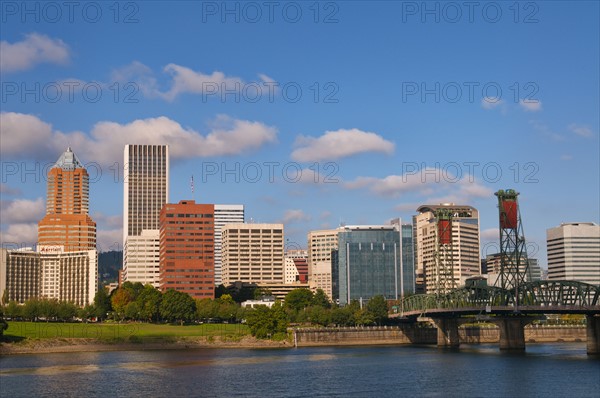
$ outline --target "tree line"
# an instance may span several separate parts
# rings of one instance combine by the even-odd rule
[[[3,306],[4,316],[12,319],[58,321],[71,321],[75,319],[104,321],[105,320],[147,322],[151,323],[232,322],[243,322],[247,324],[253,336],[260,338],[282,338],[287,335],[288,325],[346,326],[379,325],[387,321],[388,315],[387,302],[382,295],[373,297],[363,307],[356,299],[348,305],[341,307],[331,302],[326,294],[320,288],[314,293],[308,289],[302,288],[292,290],[282,302],[276,301],[270,308],[265,305],[260,305],[255,308],[243,308],[238,300],[268,296],[270,292],[259,288],[241,295],[229,294],[227,290],[217,289],[218,299],[194,299],[188,294],[173,290],[168,290],[164,293],[150,285],[126,282],[109,294],[103,287],[96,293],[93,304],[80,308],[68,302],[61,302],[55,299],[30,299],[22,305],[12,301]]]

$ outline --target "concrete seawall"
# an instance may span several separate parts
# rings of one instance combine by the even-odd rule
[[[297,329],[293,331],[295,345],[299,347],[337,345],[392,345],[415,344],[437,344],[437,329],[428,327],[419,327],[415,325],[401,325],[403,326],[371,327],[328,328],[316,329]],[[573,342],[586,342],[586,330],[584,326],[529,326],[524,328],[526,343]],[[495,343],[499,342],[500,333],[498,327],[460,327],[459,332],[460,343]]]

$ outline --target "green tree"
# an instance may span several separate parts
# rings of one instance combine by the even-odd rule
[[[204,299],[200,299],[196,301],[196,308],[197,318],[204,321],[211,318],[216,318],[218,315],[218,305],[215,300],[210,299],[206,298]]]
[[[8,304],[5,309],[5,313],[6,317],[8,317],[12,319],[14,319],[18,318],[22,316],[22,306],[20,306],[17,302],[13,300],[14,301],[9,301]]]
[[[144,288],[144,286],[141,282],[137,282],[133,283],[128,281],[123,283],[120,288],[126,290],[130,293],[132,301],[135,301]]]
[[[94,317],[97,311],[95,306],[93,305],[89,305],[89,304],[85,306],[84,307],[77,310],[77,316],[83,320],[83,321],[87,321],[87,319]]]
[[[370,312],[365,309],[359,309],[359,310],[355,312],[354,316],[356,325],[363,326],[371,325],[375,323],[374,317],[373,316]]]
[[[182,326],[185,321],[191,321],[195,316],[196,310],[196,304],[193,298],[188,294],[171,289],[164,294],[160,307],[160,314],[162,318],[171,322],[179,321]]]
[[[303,288],[299,288],[291,291],[286,295],[285,300],[285,307],[297,311],[302,310],[310,305],[312,301],[313,297],[313,293],[309,289]]]
[[[77,315],[78,311],[77,306],[69,302],[63,301],[58,303],[57,310],[57,318],[64,321],[70,321]]]
[[[328,326],[331,320],[331,315],[330,311],[325,308],[321,306],[310,306],[305,311],[307,315],[307,319],[313,324],[321,325],[322,326]]]
[[[125,315],[125,309],[128,304],[133,301],[132,295],[129,289],[128,289],[122,287],[117,289],[117,291],[112,295],[111,299],[111,303],[112,307],[116,314],[119,319],[123,319]]]
[[[106,318],[108,313],[112,310],[111,302],[111,298],[109,296],[105,287],[101,287],[96,293],[94,299],[94,313],[87,317],[94,316],[101,320]]]
[[[331,308],[331,303],[328,297],[325,292],[321,289],[317,289],[312,299],[312,305],[315,306],[319,306],[327,309]]]
[[[6,306],[9,302],[9,298],[8,289],[5,289],[3,293],[2,294],[1,304],[2,306]]]
[[[262,339],[272,337],[278,334],[285,334],[289,323],[288,320],[287,315],[280,303],[275,303],[270,309],[266,306],[260,305],[251,310],[247,314],[246,321],[252,335]]]
[[[138,308],[139,318],[146,320],[150,322],[157,321],[160,315],[160,307],[162,300],[162,293],[151,285],[147,284],[139,294],[135,302]]]
[[[124,313],[125,318],[132,320],[138,320],[140,319],[139,308],[137,301],[131,301],[125,306]]]
[[[272,293],[270,289],[266,288],[255,288],[253,292],[253,297],[254,299],[259,300],[263,298],[264,297],[272,296]]]
[[[386,299],[382,295],[378,295],[373,297],[367,302],[366,309],[372,316],[373,320],[376,324],[381,325],[384,321],[388,319],[388,307]]]
[[[331,310],[331,322],[336,325],[341,326],[355,326],[355,320],[354,313],[353,309],[348,306],[344,307],[336,307]]]
[[[24,304],[22,310],[22,316],[26,319],[31,320],[35,320],[38,316],[39,318],[39,300],[38,300],[34,298],[27,300]]]

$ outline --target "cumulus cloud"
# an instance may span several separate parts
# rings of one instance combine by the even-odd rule
[[[297,209],[292,209],[290,210],[286,210],[283,217],[282,222],[283,224],[287,224],[297,222],[310,221],[311,217],[309,215],[305,214],[303,210]]]
[[[114,229],[97,229],[97,247],[98,251],[102,252],[109,251],[118,251],[122,250],[123,234],[122,228],[118,228]]]
[[[541,101],[537,100],[523,100],[523,99],[519,101],[519,104],[521,108],[528,112],[534,112],[541,111],[542,109],[542,105]]]
[[[264,74],[258,74],[259,80],[251,83],[245,82],[241,77],[229,76],[219,70],[211,73],[206,73],[173,63],[168,64],[163,68],[163,72],[170,77],[167,89],[162,89],[157,78],[154,73],[149,67],[138,61],[135,61],[128,65],[113,71],[112,76],[113,81],[124,83],[133,81],[144,95],[151,98],[161,98],[168,101],[172,101],[182,94],[186,93],[193,94],[218,95],[224,96],[224,90],[228,93],[245,93],[245,89],[250,90],[247,95],[254,98],[256,92],[255,88],[249,88],[248,84],[258,85],[262,93],[268,95],[271,89],[273,94],[277,92],[276,82],[270,77]]]
[[[51,125],[32,115],[9,112],[0,113],[0,131],[3,138],[0,154],[9,158],[55,159],[67,146],[71,146],[75,152],[84,163],[94,161],[106,166],[121,161],[124,145],[133,143],[140,144],[169,144],[170,154],[174,159],[230,155],[235,155],[257,149],[266,144],[275,142],[277,138],[277,129],[259,122],[235,119],[220,114],[210,127],[210,131],[204,135],[192,129],[181,126],[178,122],[163,116],[155,118],[140,119],[124,124],[106,121],[96,123],[89,134],[78,132],[65,133],[53,130]]]
[[[97,224],[99,228],[114,229],[122,227],[123,223],[123,215],[106,215],[97,211],[96,213],[92,214],[91,217]]]
[[[6,41],[0,41],[0,70],[4,73],[28,70],[41,63],[48,63],[61,65],[68,63],[70,56],[68,47],[61,39],[54,39],[47,36],[36,33],[31,33],[26,35],[24,40],[12,44]]]
[[[33,247],[37,243],[38,233],[38,228],[37,223],[18,223],[9,225],[6,230],[0,232],[0,242],[2,248],[13,249],[27,247]]]
[[[19,195],[23,192],[22,191],[16,188],[10,187],[6,184],[2,183],[0,183],[0,194],[8,196],[14,196]]]
[[[575,124],[573,123],[568,126],[569,130],[573,133],[581,137],[588,138],[590,138],[594,136],[594,134],[591,129],[590,127],[582,125]]]
[[[37,222],[44,217],[46,204],[43,198],[40,197],[34,200],[24,199],[17,199],[9,201],[2,201],[0,204],[0,209],[2,216],[2,223],[11,224],[37,223]]]
[[[453,202],[458,203],[467,203],[475,198],[490,197],[493,193],[491,189],[479,183],[471,175],[466,175],[460,178],[449,174],[447,170],[432,168],[426,168],[419,173],[399,175],[392,175],[381,178],[371,177],[359,177],[342,185],[347,189],[365,189],[378,196],[385,197],[400,197],[406,195],[418,195],[424,198],[422,202],[437,203]],[[418,207],[411,203],[406,203],[396,206],[396,211],[413,211]]]
[[[292,159],[297,161],[306,162],[338,159],[362,153],[371,152],[376,152],[388,154],[392,154],[395,147],[394,143],[386,140],[379,135],[371,132],[365,132],[358,129],[342,129],[334,131],[327,131],[319,138],[303,136],[298,137],[295,144],[296,148],[291,155]]]

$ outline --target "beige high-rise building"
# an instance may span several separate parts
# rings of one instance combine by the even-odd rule
[[[324,230],[312,231],[308,233],[308,276],[310,289],[314,291],[321,289],[331,298],[333,297],[332,292],[332,266],[331,259],[332,251],[338,249],[338,237],[339,229]]]
[[[421,205],[417,210],[419,214],[413,217],[415,227],[417,284],[424,283],[425,293],[435,293],[440,279],[439,267],[445,267],[452,272],[454,278],[447,278],[454,281],[444,288],[449,289],[453,285],[457,287],[464,285],[465,279],[480,274],[481,265],[480,260],[480,243],[478,210],[470,206],[448,203],[437,205]],[[436,256],[438,245],[441,238],[436,217],[437,210],[451,211],[452,217],[451,240],[452,268],[445,260],[439,265]]]
[[[582,222],[580,223],[563,223],[559,226],[547,230],[548,280],[574,280],[596,285],[600,285],[600,225],[590,222]]]
[[[159,215],[164,204],[168,203],[169,197],[169,153],[167,145],[126,145],[124,149],[124,187],[123,220],[123,281],[138,282],[159,287],[159,254],[158,247]]]
[[[283,241],[284,231],[284,224],[259,224],[235,223],[223,226],[222,231],[222,280],[224,285],[228,285],[238,281],[247,283],[266,284],[284,284],[284,245]]]
[[[22,303],[33,298],[41,298],[56,299],[73,303],[79,306],[84,306],[92,303],[97,289],[97,250],[77,251],[64,251],[62,246],[38,246],[38,251],[32,251],[31,249],[9,250],[2,249],[0,256],[0,288],[2,296],[6,288],[7,300]]]

